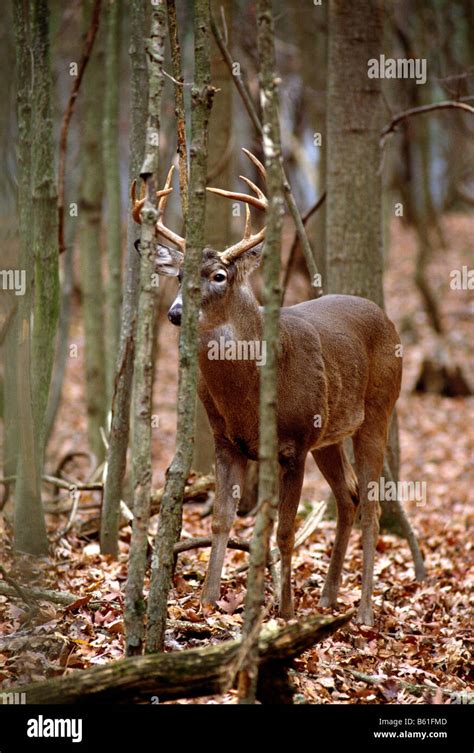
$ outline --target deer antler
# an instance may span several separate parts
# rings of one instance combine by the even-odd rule
[[[223,262],[227,264],[260,243],[265,237],[266,225],[258,233],[252,234],[251,217],[249,204],[265,211],[267,209],[268,203],[266,196],[251,180],[244,176],[239,176],[251,189],[257,196],[235,192],[228,191],[221,189],[208,187],[207,190],[216,194],[232,199],[245,202],[246,206],[246,216],[244,234],[242,240],[220,253],[220,257]],[[263,179],[266,180],[266,172],[264,167],[260,161],[247,149],[243,148],[242,150],[256,166]]]
[[[160,199],[158,206],[158,219],[156,223],[156,231],[165,238],[175,244],[184,254],[186,244],[185,239],[164,225],[162,219],[166,208],[168,196],[173,190],[171,183],[174,170],[174,165],[172,165],[167,176],[164,188],[156,192],[156,197]],[[143,183],[140,198],[136,199],[136,180],[134,180],[131,187],[131,196],[133,204],[132,211],[133,220],[141,225],[141,220],[140,213],[145,200],[145,188]]]

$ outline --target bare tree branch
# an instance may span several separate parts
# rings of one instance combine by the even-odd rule
[[[61,125],[59,147],[58,190],[58,200],[57,204],[58,212],[58,236],[59,254],[63,253],[66,249],[64,228],[64,210],[65,176],[67,145],[70,121],[74,112],[76,102],[83,76],[91,55],[94,43],[99,26],[101,6],[102,0],[96,0],[92,12],[91,23],[87,35],[81,60],[79,64],[77,77],[75,79]]]
[[[283,307],[285,296],[289,282],[291,270],[293,265],[297,250],[299,237],[296,231],[295,232],[286,267],[282,287],[282,299],[281,304]],[[302,221],[305,226],[309,220],[319,209],[323,204],[326,198],[326,191],[325,191],[316,202],[306,213],[302,218]]]
[[[173,74],[172,80],[175,84],[175,99],[177,123],[177,147],[179,162],[179,173],[180,195],[184,225],[186,225],[188,208],[188,173],[186,139],[185,105],[184,100],[184,87],[182,71],[181,56],[176,15],[176,5],[175,0],[167,0],[167,7],[169,35]]]
[[[441,109],[460,109],[474,114],[474,107],[471,106],[459,101],[443,101],[441,102],[415,107],[399,113],[393,117],[389,124],[385,126],[381,132],[381,146],[383,146],[388,135],[395,131],[400,123],[409,117]]]
[[[211,28],[217,44],[232,75],[232,78],[241,97],[246,109],[259,137],[263,139],[263,130],[261,122],[247,88],[240,75],[235,75],[233,67],[233,60],[227,45],[218,27],[214,17],[211,12]],[[309,240],[306,233],[304,223],[293,195],[290,184],[284,169],[283,162],[281,162],[282,183],[286,201],[291,215],[295,224],[296,228],[311,279],[313,280],[318,273],[318,271]]]

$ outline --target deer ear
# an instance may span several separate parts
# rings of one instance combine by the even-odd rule
[[[237,259],[236,263],[240,273],[243,275],[248,275],[258,268],[261,262],[262,257],[263,243],[262,243],[257,246],[244,253]]]
[[[185,256],[180,251],[168,247],[158,243],[155,248],[155,256],[154,263],[158,274],[165,276],[178,276],[180,267],[181,267]]]

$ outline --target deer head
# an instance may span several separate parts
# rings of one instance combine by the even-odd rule
[[[227,198],[244,202],[246,206],[246,216],[243,238],[237,243],[220,252],[207,247],[204,249],[201,270],[201,322],[211,318],[214,322],[225,316],[229,301],[237,287],[246,285],[247,278],[260,262],[263,241],[265,237],[265,226],[256,233],[252,232],[250,205],[265,211],[268,203],[264,193],[247,177],[239,176],[251,189],[255,195],[228,191],[216,188],[207,188],[207,190]],[[159,199],[156,227],[157,234],[170,241],[179,248],[173,248],[160,244],[156,246],[155,266],[158,274],[166,276],[177,276],[181,287],[186,240],[164,225],[163,219],[168,197],[172,190],[171,183],[174,166],[169,171],[163,190],[156,192]],[[181,325],[182,301],[180,289],[168,312],[168,319],[177,326]],[[132,216],[137,223],[141,223],[140,212],[144,202],[144,196],[136,198],[136,181],[132,185]],[[265,167],[249,150],[242,149],[257,168],[262,178],[266,179]]]

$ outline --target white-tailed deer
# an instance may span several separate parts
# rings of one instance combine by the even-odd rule
[[[363,549],[362,593],[358,614],[359,623],[373,624],[372,598],[375,546],[378,533],[379,504],[368,492],[368,483],[380,481],[391,415],[400,390],[402,363],[398,353],[399,337],[393,324],[376,304],[359,296],[330,295],[281,309],[278,385],[278,429],[280,476],[280,494],[277,539],[282,565],[280,613],[285,618],[293,617],[291,561],[295,535],[295,518],[301,494],[306,456],[310,451],[336,498],[338,518],[335,542],[320,603],[324,607],[336,606],[344,558],[358,505],[360,509]],[[221,252],[208,248],[204,249],[201,271],[201,306],[199,322],[199,394],[207,411],[215,439],[216,489],[212,525],[212,550],[202,595],[203,603],[213,603],[220,598],[220,582],[226,548],[238,501],[234,490],[243,488],[247,460],[258,458],[259,436],[259,364],[253,354],[262,352],[263,313],[247,280],[260,261],[265,229],[252,233],[249,204],[265,211],[268,203],[262,191],[247,178],[243,178],[255,195],[208,189],[231,199],[247,203],[244,239]],[[178,246],[178,250],[157,245],[156,268],[160,274],[177,276],[181,282],[185,240],[162,224],[171,182],[171,170],[160,199],[157,233]],[[180,292],[168,312],[169,320],[177,326],[181,321],[182,304]],[[355,461],[355,474],[342,444],[352,436]],[[134,217],[139,222],[143,200],[136,201],[133,185]],[[265,169],[251,153],[244,150],[264,179]]]

